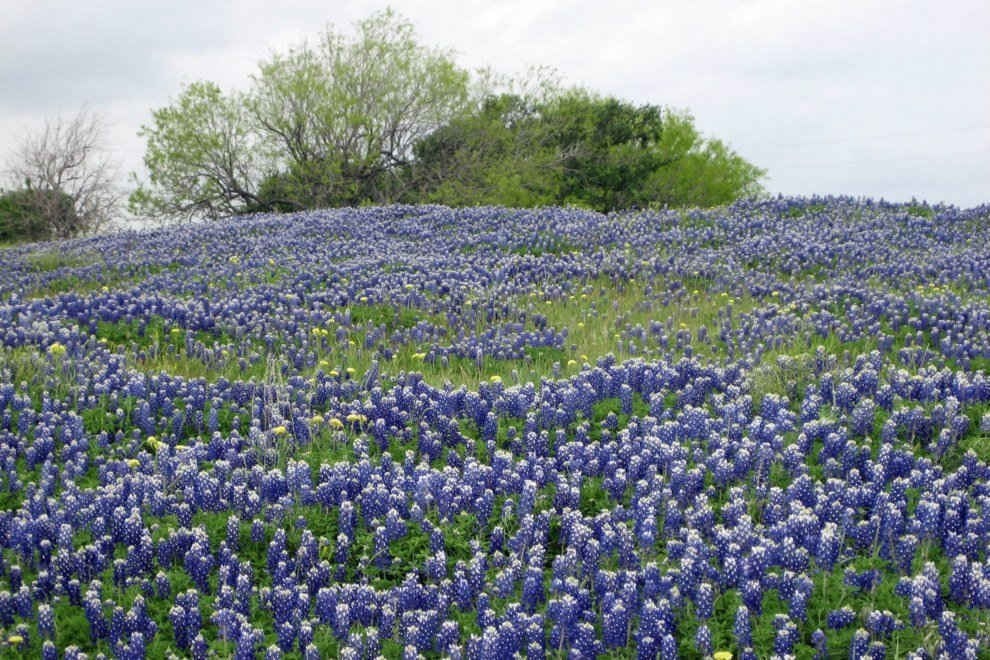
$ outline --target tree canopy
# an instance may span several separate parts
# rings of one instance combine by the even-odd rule
[[[716,205],[759,192],[758,182],[764,172],[738,156],[721,141],[706,139],[695,129],[691,115],[651,105],[638,106],[612,97],[602,97],[583,90],[568,90],[534,103],[519,95],[488,96],[476,111],[462,115],[418,143],[412,173],[420,199],[454,205],[473,204],[498,204],[528,206],[547,204],[582,206],[605,212],[659,205]]]
[[[404,186],[399,174],[411,158],[415,143],[462,112],[467,101],[469,74],[455,65],[449,53],[419,45],[411,23],[388,10],[358,23],[355,35],[348,37],[328,28],[315,45],[306,43],[261,62],[247,93],[226,95],[212,82],[190,84],[172,105],[156,110],[140,134],[149,141],[144,161],[151,177],[131,198],[133,210],[180,217],[200,213],[212,217],[254,210],[283,210],[397,200]]]
[[[139,134],[147,140],[144,162],[150,174],[149,185],[140,185],[130,198],[131,209],[139,214],[155,216],[219,218],[243,212],[259,204],[258,187],[261,179],[259,141],[244,112],[244,97],[236,94],[226,94],[213,82],[196,82],[186,86],[174,104],[154,111],[152,125],[143,127]]]
[[[188,84],[172,105],[153,111],[152,122],[140,131],[147,142],[145,163],[150,176],[131,197],[131,210],[164,217],[217,217],[252,211],[281,211],[330,206],[396,202],[518,206],[573,205],[605,211],[661,205],[715,205],[757,192],[764,172],[742,158],[721,141],[702,137],[688,113],[601,96],[586,90],[541,83],[538,93],[472,79],[448,52],[421,45],[408,21],[388,10],[358,23],[351,37],[328,27],[315,44],[305,43],[260,62],[247,92],[225,93],[212,82]]]

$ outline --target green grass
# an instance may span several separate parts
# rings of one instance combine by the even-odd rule
[[[389,332],[398,329],[409,329],[421,322],[440,323],[444,322],[441,317],[410,307],[382,303],[374,305],[370,304],[353,305],[348,308],[350,313],[350,321],[353,326],[362,326],[368,324],[375,326],[384,326]]]
[[[44,250],[30,253],[24,258],[30,272],[43,273],[57,270],[63,268],[72,268],[91,265],[102,262],[102,258],[94,254],[72,254],[56,250]]]

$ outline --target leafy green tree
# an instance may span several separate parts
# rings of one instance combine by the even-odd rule
[[[245,110],[243,96],[236,94],[226,95],[215,83],[196,82],[185,86],[173,105],[153,111],[151,125],[143,126],[139,134],[147,140],[144,162],[150,176],[148,182],[140,183],[129,199],[130,210],[139,215],[180,219],[196,217],[218,218],[252,210],[259,206],[258,187],[264,171],[264,155],[258,148],[258,138]]]
[[[542,123],[559,155],[562,181],[560,192],[560,202],[607,211],[645,205],[651,201],[651,195],[644,183],[653,173],[671,162],[670,156],[658,149],[664,131],[663,112],[660,107],[649,105],[638,107],[611,97],[602,98],[581,90],[576,90],[557,98],[545,107],[540,114]]]
[[[315,44],[306,43],[261,62],[248,92],[227,94],[211,82],[189,84],[171,106],[154,111],[152,124],[141,129],[148,143],[144,160],[151,177],[131,195],[131,210],[161,217],[218,217],[247,212],[404,201],[519,206],[573,204],[603,211],[668,204],[716,205],[755,191],[763,172],[740,158],[722,142],[704,139],[694,127],[692,117],[651,105],[638,105],[579,89],[564,90],[544,68],[509,83],[487,76],[473,82],[447,52],[420,45],[410,23],[388,10],[358,23],[353,37],[327,29]]]
[[[456,66],[448,53],[419,45],[411,24],[388,10],[358,23],[355,36],[347,37],[328,28],[316,45],[303,44],[260,63],[249,92],[226,94],[214,83],[199,82],[186,86],[172,105],[154,111],[151,124],[142,128],[140,135],[147,140],[145,163],[150,179],[139,186],[129,201],[133,212],[156,216],[213,218],[260,210],[287,210],[368,202],[383,203],[398,199],[407,180],[397,175],[412,157],[414,144],[462,112],[468,97],[468,73]]]
[[[550,204],[583,206],[605,212],[622,209],[666,205],[717,205],[757,192],[763,172],[731,151],[721,141],[704,139],[695,128],[691,116],[652,105],[637,106],[611,97],[601,97],[582,89],[555,90],[538,98],[512,94],[490,95],[475,110],[457,118],[418,143],[410,177],[415,183],[411,201],[423,200],[455,205],[488,204],[531,206]]]
[[[468,100],[469,74],[455,65],[449,53],[419,45],[411,23],[388,10],[358,23],[355,37],[348,38],[328,28],[315,47],[307,44],[261,63],[247,106],[268,147],[280,165],[278,176],[268,185],[307,207],[393,201],[400,195],[404,182],[397,174],[410,162],[415,144],[462,112]]]
[[[520,95],[507,93],[484,98],[478,111],[462,115],[418,142],[414,149],[414,160],[408,171],[412,186],[409,201],[440,203],[455,206],[474,205],[536,206],[556,203],[559,196],[559,162],[540,121],[537,108],[530,99]]]
[[[747,161],[718,139],[705,138],[696,130],[691,114],[667,110],[664,114],[664,131],[657,148],[666,164],[652,172],[643,186],[652,196],[648,203],[653,206],[714,206],[729,203],[739,198],[757,196],[764,192],[760,182],[766,174],[764,170]]]

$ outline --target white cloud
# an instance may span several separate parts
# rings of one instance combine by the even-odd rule
[[[990,6],[980,0],[942,2],[879,0],[713,0],[691,3],[663,3],[622,0],[606,3],[575,0],[397,0],[391,5],[415,24],[423,43],[453,49],[463,65],[517,73],[534,64],[555,66],[567,81],[635,101],[690,109],[704,133],[724,139],[746,157],[770,171],[769,189],[785,193],[830,193],[906,199],[914,196],[969,205],[990,199],[990,49],[982,32],[990,22]],[[209,78],[228,88],[245,86],[259,59],[319,33],[330,22],[343,30],[384,6],[365,0],[338,3],[198,2],[188,0],[151,4],[118,0],[100,3],[22,3],[6,12],[0,30],[0,151],[14,142],[20,131],[47,116],[74,112],[83,103],[110,116],[112,139],[126,169],[139,169],[143,146],[135,133],[153,109],[169,102],[184,82]]]

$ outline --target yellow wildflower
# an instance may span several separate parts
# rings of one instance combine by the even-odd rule
[[[63,356],[66,352],[66,347],[62,344],[58,342],[53,342],[48,348],[48,353],[52,356],[57,358]]]

